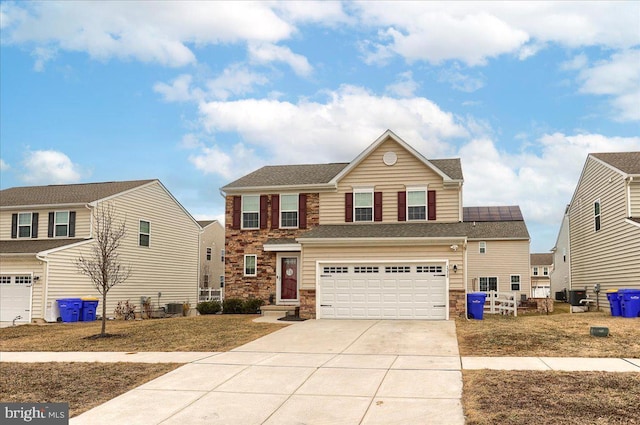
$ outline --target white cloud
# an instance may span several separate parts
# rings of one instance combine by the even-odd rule
[[[614,119],[620,121],[640,121],[640,49],[635,49],[613,54],[610,60],[601,62],[581,71],[578,78],[582,85],[580,89],[580,93],[612,96],[611,103],[615,110]]]
[[[6,171],[12,168],[11,167],[7,162],[6,162],[2,159],[0,157],[0,171]]]
[[[467,131],[452,114],[444,112],[435,104],[426,98],[416,97],[401,99],[376,96],[359,87],[344,86],[334,92],[328,92],[326,102],[313,102],[303,99],[295,103],[270,99],[248,99],[226,102],[204,102],[199,105],[204,131],[213,134],[230,132],[238,134],[246,146],[269,154],[268,158],[262,156],[256,161],[276,164],[307,163],[319,163],[351,160],[388,128],[394,131],[426,155],[431,157],[445,154],[452,151],[445,141],[467,136]],[[234,158],[232,152],[212,152],[206,153],[212,159],[221,153],[225,153],[230,159],[223,157],[223,170],[231,170],[231,164],[241,164],[241,160]],[[236,170],[235,176],[242,174]],[[214,167],[210,172],[217,172]]]
[[[608,137],[597,134],[579,134],[570,136],[561,133],[545,134],[531,145],[532,149],[514,154],[498,150],[491,139],[474,139],[461,148],[459,154],[462,161],[465,180],[464,190],[466,206],[519,204],[528,222],[545,226],[558,224],[565,205],[570,202],[587,155],[596,152],[635,151],[640,150],[640,137]]]
[[[214,99],[226,100],[231,96],[244,95],[253,91],[255,86],[259,86],[267,84],[270,81],[263,75],[253,72],[244,65],[240,64],[232,64],[223,71],[222,74],[206,83],[208,91]]]
[[[176,78],[169,84],[159,82],[153,85],[154,91],[161,94],[166,102],[184,102],[198,100],[202,98],[204,93],[199,89],[191,89],[193,77],[188,74],[182,74]]]
[[[85,52],[95,59],[106,60],[113,58],[127,59],[131,58],[144,62],[153,62],[168,66],[177,67],[196,62],[196,56],[191,46],[249,41],[271,43],[289,38],[296,29],[276,14],[271,4],[263,2],[35,2],[2,5],[3,42],[21,44],[33,44],[70,51]]]
[[[80,181],[81,175],[78,165],[73,163],[68,156],[61,152],[49,150],[28,151],[22,164],[24,168],[24,172],[20,178],[25,182],[31,184],[53,184],[74,183]]]
[[[391,94],[395,95],[399,97],[413,97],[415,92],[419,87],[418,83],[414,81],[413,76],[411,71],[407,71],[398,75],[397,81],[385,87],[385,91]]]
[[[560,70],[570,71],[583,70],[588,64],[588,58],[586,54],[580,53],[571,59],[560,64]]]
[[[521,59],[525,59],[551,44],[574,48],[589,46],[601,46],[614,49],[623,49],[637,45],[640,41],[637,18],[640,11],[639,3],[601,2],[362,2],[354,4],[364,25],[382,27],[377,40],[366,42],[370,50],[369,61],[386,60],[391,52],[401,56],[410,61],[421,60],[436,64],[449,60],[459,60],[471,66],[484,65],[488,59],[505,54],[515,54]]]
[[[263,164],[255,155],[254,151],[245,147],[241,142],[233,146],[231,152],[227,153],[222,150],[217,146],[207,147],[202,147],[200,154],[189,156],[190,162],[199,170],[206,174],[216,174],[221,176],[228,180],[245,174],[258,168]]]
[[[485,86],[485,78],[481,75],[478,77],[474,77],[468,74],[463,74],[460,70],[460,66],[455,65],[450,68],[442,70],[439,75],[439,81],[449,83],[452,88],[464,92],[470,93],[478,90]]]
[[[292,52],[288,47],[280,46],[270,43],[262,43],[258,44],[249,44],[249,54],[253,62],[263,64],[267,64],[273,62],[283,62],[290,66],[297,75],[304,76],[309,76],[313,70],[306,57]]]

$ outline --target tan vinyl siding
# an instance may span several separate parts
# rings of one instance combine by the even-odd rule
[[[486,240],[486,253],[479,254],[479,241],[468,242],[467,262],[468,260],[467,291],[472,292],[479,291],[479,277],[498,277],[498,292],[511,292],[511,275],[520,275],[520,293],[531,296],[531,285],[529,259],[529,241],[521,240],[512,241],[506,240]]]
[[[393,140],[388,140],[382,144],[339,182],[337,192],[325,193],[320,193],[320,224],[333,224],[344,223],[345,217],[345,193],[352,192],[354,187],[373,186],[375,191],[383,192],[383,222],[397,222],[397,192],[406,190],[406,186],[422,186],[437,191],[436,201],[437,221],[446,222],[456,222],[460,220],[459,188],[452,188],[444,189],[442,177],[429,168]],[[385,165],[382,159],[384,154],[389,151],[393,151],[398,155],[397,163],[392,166]]]
[[[200,239],[200,259],[201,263],[200,270],[200,286],[204,287],[203,283],[205,274],[209,275],[209,287],[218,289],[220,286],[220,276],[224,276],[224,263],[221,259],[221,251],[225,249],[225,233],[224,229],[220,223],[212,223],[204,229]],[[207,248],[211,248],[211,260],[206,260]]]
[[[464,273],[463,250],[453,251],[447,246],[350,246],[346,247],[336,246],[304,246],[302,253],[302,280],[301,289],[316,289],[316,261],[335,261],[336,263],[354,261],[402,261],[423,260],[427,261],[438,260],[448,260],[451,268],[455,263],[458,267],[457,273],[449,272],[449,289],[463,289],[463,277]]]
[[[45,266],[43,262],[39,261],[34,257],[0,257],[0,273],[4,274],[19,275],[32,275],[32,295],[31,318],[33,319],[43,317],[44,312],[43,307],[43,299],[45,276]]]
[[[4,210],[0,211],[0,240],[11,240],[12,214],[17,213],[38,213],[38,235],[37,239],[48,239],[48,216],[50,212],[63,211],[75,211],[76,215],[75,234],[74,238],[88,238],[90,234],[90,211],[84,206],[74,206],[76,207],[52,208],[24,208],[12,210]],[[61,239],[59,236],[55,239]]]
[[[555,292],[563,291],[564,289],[568,290],[570,285],[570,265],[569,234],[569,220],[568,216],[564,216],[559,233],[555,252],[554,253],[554,266],[550,276],[551,286],[551,296],[555,299]]]
[[[117,301],[129,300],[139,307],[141,295],[151,297],[154,304],[158,302],[157,292],[162,292],[160,305],[171,302],[190,302],[193,308],[197,300],[199,227],[166,192],[158,183],[153,183],[117,197],[108,202],[114,206],[119,217],[126,217],[126,225],[127,233],[119,251],[122,263],[130,265],[132,269],[132,275],[127,281],[113,288],[108,295],[107,315],[112,315]],[[81,251],[89,252],[89,243],[78,247],[62,250],[48,255],[50,263],[48,298],[50,301],[60,298],[92,295],[100,296],[86,276],[79,274],[74,264]],[[140,219],[150,221],[150,247],[138,247],[139,223]]]
[[[600,305],[607,309],[608,302],[604,293],[607,289],[630,288],[640,288],[640,228],[625,221],[627,214],[627,199],[625,183],[621,175],[598,162],[588,158],[583,173],[572,202],[570,213],[571,279],[572,289],[582,289],[587,288],[589,296],[594,297],[592,290],[595,283],[601,284]],[[597,233],[594,229],[594,202],[598,198],[601,203],[601,228]]]
[[[631,212],[630,216],[636,218],[640,218],[640,181],[634,180],[629,184],[630,204],[630,208]]]

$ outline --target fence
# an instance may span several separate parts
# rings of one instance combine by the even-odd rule
[[[517,297],[517,292],[507,292],[487,291],[487,299],[484,308],[485,312],[489,314],[512,314],[517,318],[517,306],[518,302]]]
[[[200,288],[199,295],[199,302],[212,301],[222,301],[224,297],[223,290],[222,288],[218,289],[210,288]]]

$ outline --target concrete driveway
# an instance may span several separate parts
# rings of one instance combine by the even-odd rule
[[[462,384],[460,360],[453,321],[365,321],[312,320],[292,325],[226,353],[220,353],[188,364],[70,420],[72,424],[310,424],[465,424],[461,403]]]

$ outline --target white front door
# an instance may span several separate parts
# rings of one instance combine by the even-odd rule
[[[318,303],[318,314],[319,318],[380,319],[424,319],[441,320],[447,318],[448,296],[446,263],[401,263],[386,262],[371,264],[321,264]]]
[[[276,304],[299,304],[300,254],[290,253],[279,253],[277,256],[276,279]]]
[[[2,274],[0,277],[0,321],[7,322],[31,322],[31,316],[32,274]]]

